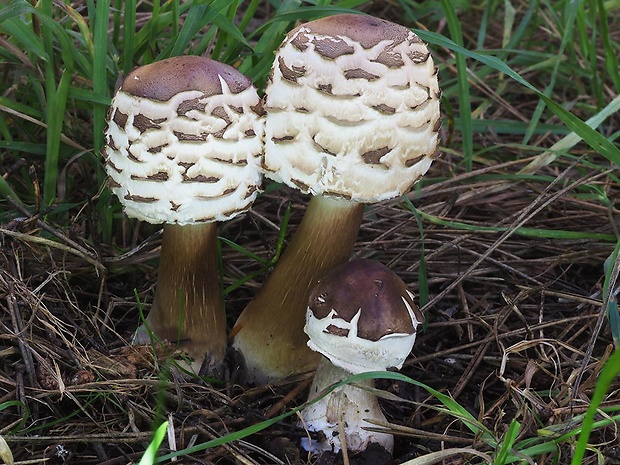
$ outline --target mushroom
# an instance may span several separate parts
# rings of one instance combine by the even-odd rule
[[[361,222],[365,203],[373,203],[403,195],[426,173],[433,159],[438,156],[438,134],[440,119],[437,71],[426,45],[413,32],[402,26],[364,15],[346,14],[332,16],[301,25],[289,33],[277,53],[266,90],[265,154],[263,168],[269,178],[312,195],[303,219],[287,248],[260,291],[241,314],[231,332],[232,346],[242,354],[248,381],[263,382],[315,368],[319,357],[306,347],[303,329],[304,314],[311,286],[334,267],[350,258]]]
[[[310,295],[306,318],[305,331],[309,338],[308,347],[324,356],[319,364],[310,390],[309,401],[316,399],[326,388],[355,374],[392,368],[400,368],[411,351],[416,338],[416,328],[424,318],[413,300],[414,296],[407,288],[404,282],[386,266],[374,260],[360,259],[351,261],[335,268],[315,285]],[[374,395],[366,389],[373,389],[373,378],[338,387],[324,397],[302,410],[301,415],[301,425],[310,431],[323,432],[321,440],[302,439],[302,447],[314,453],[331,450],[337,452],[344,447],[355,452],[365,450],[370,443],[377,443],[391,453],[393,449],[392,435],[370,431],[363,428],[372,426],[371,421],[387,422]]]
[[[157,284],[153,303],[144,326],[139,328],[134,338],[134,344],[150,343],[152,331],[158,338],[176,344],[188,355],[193,372],[216,370],[223,360],[227,344],[224,308],[220,288],[217,248],[217,222],[230,219],[249,208],[257,195],[262,176],[259,168],[262,155],[262,104],[250,80],[232,67],[204,57],[182,55],[137,68],[124,78],[114,97],[109,113],[104,154],[110,187],[120,201],[127,216],[152,223],[164,223]]]

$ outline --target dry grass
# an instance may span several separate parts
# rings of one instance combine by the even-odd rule
[[[615,208],[605,209],[576,197],[567,181],[591,183],[599,175],[577,162],[560,172],[548,171],[558,182],[475,181],[480,173],[499,174],[517,168],[514,163],[491,165],[464,176],[454,173],[443,182],[421,189],[412,201],[422,212],[450,221],[507,227],[506,233],[460,230],[424,221],[424,250],[431,300],[425,308],[429,320],[402,372],[450,395],[499,435],[513,417],[520,420],[525,438],[544,426],[563,425],[587,407],[598,372],[609,354],[611,339],[608,328],[595,331],[601,312],[602,265],[613,246],[609,241],[586,239],[549,239],[519,235],[513,227],[527,217],[526,227],[614,235]],[[94,247],[60,229],[53,245],[39,242],[41,225],[37,218],[25,218],[3,230],[0,281],[3,349],[1,353],[0,402],[20,401],[0,413],[5,432],[28,415],[28,430],[7,438],[17,460],[33,459],[59,463],[59,451],[67,450],[66,463],[125,463],[139,459],[151,436],[151,427],[158,418],[171,417],[179,449],[244,428],[305,401],[306,378],[250,389],[237,384],[233,358],[223,384],[211,385],[181,378],[148,348],[132,347],[128,343],[139,319],[134,289],[147,310],[152,293],[159,236],[142,224],[122,235],[128,242],[137,237],[145,240],[123,254],[100,245]],[[447,446],[481,446],[459,423],[424,406],[435,402],[423,391],[410,385],[383,381],[379,386],[403,399],[422,403],[383,402],[389,420],[400,428],[395,457],[400,460]],[[376,258],[389,265],[416,291],[422,243],[415,218],[400,202],[371,206],[366,213],[355,256]],[[223,227],[222,235],[262,256],[272,254],[283,205],[292,204],[291,234],[303,211],[304,199],[286,189],[259,198],[253,212]],[[248,439],[253,443],[238,442],[196,455],[204,463],[275,463],[264,452],[270,444],[291,441],[303,434],[291,418]],[[225,247],[224,260],[227,280],[247,274],[260,266]],[[257,279],[227,296],[231,324],[261,283]],[[432,169],[437,177],[454,168],[447,156]],[[597,441],[615,443],[615,432],[610,428],[598,432]],[[610,198],[618,197],[618,185],[609,187]],[[585,358],[591,344],[592,358]]]

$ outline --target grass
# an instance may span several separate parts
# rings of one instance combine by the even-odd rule
[[[373,373],[382,392],[382,404],[392,424],[382,426],[397,434],[395,460],[412,465],[450,459],[458,463],[599,463],[612,458],[620,407],[613,394],[618,390],[620,319],[618,315],[620,155],[619,1],[606,1],[372,1],[231,0],[142,2],[113,0],[66,2],[13,0],[0,6],[0,170],[0,336],[7,345],[0,349],[0,441],[0,458],[13,454],[16,461],[49,459],[53,445],[63,445],[74,463],[159,462],[185,456],[229,463],[309,461],[296,447],[295,413],[305,402],[304,377],[265,387],[240,386],[233,372],[220,385],[159,373],[153,349],[127,346],[143,304],[151,301],[159,239],[157,228],[127,220],[108,191],[100,157],[106,114],[117,78],[137,65],[180,54],[208,55],[237,67],[263,89],[276,47],[293,24],[355,8],[412,27],[430,46],[439,69],[444,117],[442,157],[408,197],[368,208],[354,256],[377,258],[392,267],[416,292],[428,320],[402,373]],[[271,184],[257,201],[253,212],[220,228],[221,262],[230,324],[255,293],[299,222],[305,198]],[[179,443],[176,452],[164,440],[164,422],[152,441],[152,428],[164,419]],[[274,457],[269,442],[291,443],[292,456]]]
[[[139,465],[151,465],[156,463],[156,458],[158,450],[160,446],[164,439],[168,425],[168,422],[166,421],[159,426],[155,432],[153,440],[152,440],[139,463]]]
[[[582,463],[585,452],[588,447],[588,438],[592,429],[611,425],[620,420],[620,407],[598,409],[612,382],[620,371],[620,351],[616,351],[605,364],[593,395],[593,401],[584,417],[579,419],[582,425],[577,427],[573,424],[560,425],[565,431],[560,436],[557,432],[558,427],[538,430],[537,436],[517,442],[521,424],[513,419],[502,437],[498,437],[464,408],[448,396],[421,383],[398,373],[384,372],[371,372],[353,376],[326,389],[313,403],[319,400],[342,385],[351,384],[367,379],[387,379],[396,380],[421,387],[443,404],[443,407],[433,407],[438,412],[454,418],[461,422],[484,443],[490,447],[492,454],[477,454],[477,450],[449,449],[437,454],[428,454],[405,463],[409,465],[435,463],[429,461],[432,455],[443,459],[453,455],[471,454],[482,458],[486,463],[501,464],[520,462],[527,459],[531,462],[544,454],[557,452],[560,443],[578,438],[571,464],[576,465]],[[142,459],[145,463],[159,463],[167,460],[184,456],[248,437],[294,415],[308,404],[304,404],[269,420],[261,422],[239,431],[189,448],[155,458],[153,450],[161,443],[168,422],[164,422],[157,430],[154,438]],[[605,419],[595,423],[594,419],[597,412],[605,414]],[[386,399],[395,402],[404,402],[401,398],[385,395]],[[393,431],[389,425],[380,425],[379,431]],[[406,433],[406,429],[400,429],[401,433]]]

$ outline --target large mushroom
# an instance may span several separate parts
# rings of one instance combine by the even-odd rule
[[[289,245],[259,293],[241,314],[232,331],[232,344],[244,357],[248,381],[262,382],[315,368],[319,358],[306,347],[303,329],[304,315],[310,287],[334,267],[350,258],[364,211],[364,205],[403,195],[423,176],[438,153],[438,134],[440,119],[437,71],[426,45],[413,32],[402,26],[366,15],[346,14],[332,16],[301,25],[289,33],[278,51],[266,91],[265,155],[263,167],[269,177],[312,196],[303,219]]]
[[[423,317],[405,283],[386,266],[374,260],[353,260],[335,268],[315,285],[311,293],[307,310],[305,330],[309,338],[308,346],[323,355],[310,389],[309,401],[316,399],[326,388],[355,374],[401,367],[414,345],[417,325],[423,321]],[[303,439],[301,446],[314,453],[330,450],[337,452],[346,445],[347,449],[353,451],[364,451],[370,443],[377,443],[391,453],[393,448],[392,435],[370,431],[363,428],[374,426],[368,420],[386,422],[376,397],[366,389],[375,387],[370,379],[355,384],[346,384],[337,388],[319,400],[305,408],[301,413],[301,425],[311,431],[322,432],[321,438],[311,441]]]
[[[250,80],[232,67],[204,57],[183,56],[167,59],[137,68],[124,78],[114,97],[109,114],[104,153],[110,186],[120,201],[127,216],[153,223],[164,223],[157,284],[153,303],[144,325],[138,329],[133,343],[149,343],[152,335],[175,344],[187,354],[195,372],[216,370],[222,362],[227,344],[223,299],[221,295],[217,251],[217,222],[230,219],[249,208],[257,194],[262,178],[259,168],[262,151],[263,122],[261,102]]]

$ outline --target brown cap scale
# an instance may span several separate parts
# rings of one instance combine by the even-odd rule
[[[306,317],[305,331],[309,337],[308,346],[325,357],[317,369],[310,393],[310,400],[314,399],[323,389],[354,374],[385,370],[393,367],[400,368],[415,343],[417,325],[423,321],[423,317],[413,300],[413,295],[402,280],[383,264],[373,260],[353,260],[335,268],[315,285],[310,296]],[[338,451],[343,447],[356,451],[362,450],[375,441],[391,453],[393,442],[391,435],[367,431],[362,427],[371,427],[369,420],[386,422],[375,396],[357,386],[345,385],[337,389],[302,411],[303,426],[312,431],[322,431],[325,436],[325,441],[301,442],[304,447],[313,452],[328,450]],[[344,437],[337,435],[341,428],[338,423],[342,423]],[[372,381],[368,379],[368,387],[372,387]]]
[[[109,111],[104,154],[110,187],[119,199],[127,215],[148,222],[165,224],[155,296],[146,323],[136,334],[135,343],[147,343],[152,338],[147,328],[161,339],[177,342],[192,359],[192,370],[199,371],[205,359],[208,368],[215,368],[221,363],[226,349],[225,320],[219,286],[217,255],[217,222],[229,219],[248,209],[257,195],[262,178],[259,168],[261,163],[263,126],[261,102],[250,80],[232,67],[203,57],[184,56],[167,59],[137,68],[122,80]]]
[[[257,296],[244,311],[233,329],[233,346],[243,354],[251,378],[263,381],[310,369],[316,364],[316,357],[302,345],[302,325],[310,287],[333,267],[349,259],[363,215],[364,204],[404,195],[425,174],[438,152],[440,119],[437,71],[427,47],[413,32],[402,26],[365,15],[345,14],[333,16],[302,24],[290,32],[277,52],[266,89],[265,112],[265,152],[263,166],[266,176],[312,195],[304,218],[281,259]]]

